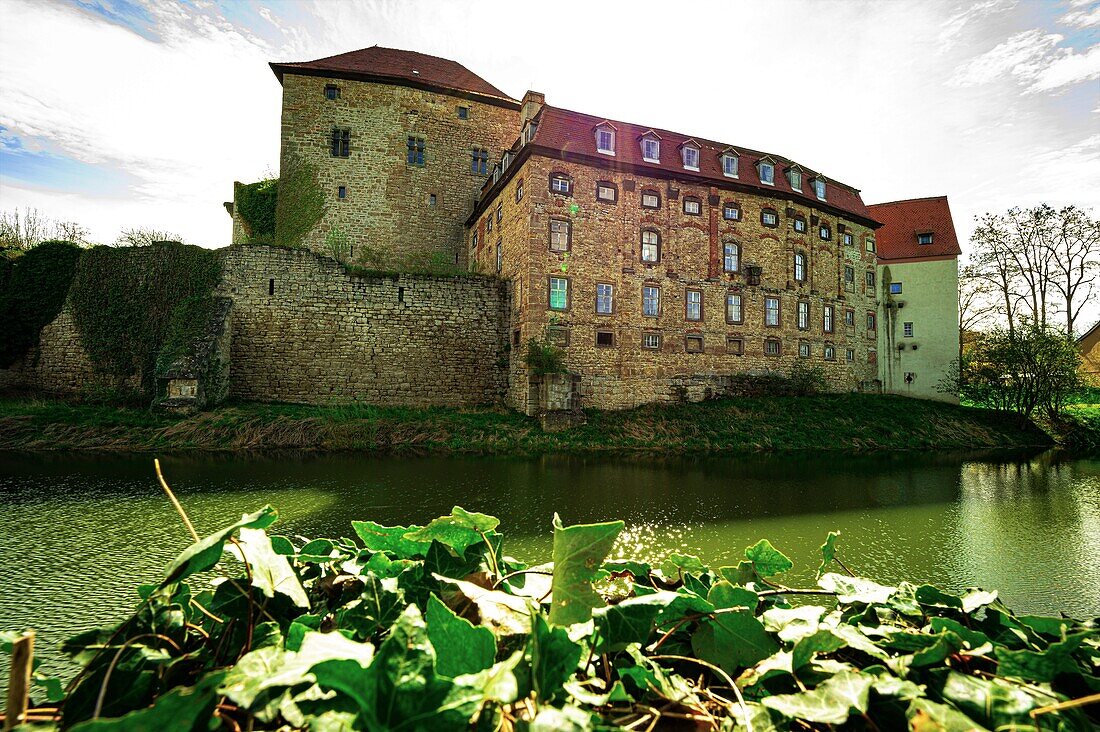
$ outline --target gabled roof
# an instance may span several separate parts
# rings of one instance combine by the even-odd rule
[[[520,103],[455,61],[414,52],[376,46],[305,62],[274,62],[269,64],[281,83],[286,73],[388,83],[436,91],[458,93],[459,97],[472,95],[487,102],[518,109]]]
[[[727,188],[735,187],[774,196],[778,193],[820,210],[832,209],[840,214],[859,218],[873,225],[877,223],[863,202],[857,189],[830,180],[825,202],[791,188],[785,177],[777,176],[774,186],[759,183],[754,165],[763,158],[786,165],[794,162],[782,157],[739,147],[735,151],[741,159],[740,177],[734,180],[722,173],[721,154],[734,148],[728,143],[711,141],[671,131],[617,121],[613,123],[619,131],[615,159],[597,155],[591,130],[602,118],[546,105],[540,111],[536,132],[530,143],[535,147],[575,156],[589,156],[597,165],[641,169],[640,175],[648,170],[663,171],[666,176],[684,179],[699,178],[702,185],[711,184]],[[688,173],[684,169],[677,149],[686,142],[695,143],[700,149],[700,171]],[[650,133],[661,140],[660,163],[649,163],[644,160],[638,139]],[[811,175],[819,175],[801,165],[803,171]]]
[[[876,233],[876,246],[879,260],[886,260],[956,256],[962,254],[953,223],[947,196],[913,199],[869,205],[868,209],[883,225]],[[917,234],[930,232],[934,235],[932,243],[927,245],[918,244]]]
[[[1077,339],[1078,344],[1083,344],[1085,340],[1089,338],[1100,329],[1100,320],[1098,320],[1093,326]]]

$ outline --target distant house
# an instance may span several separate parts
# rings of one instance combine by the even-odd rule
[[[952,371],[959,350],[958,257],[961,253],[947,198],[942,196],[868,205],[871,215],[884,224],[877,232],[880,327],[878,331],[880,357],[879,370],[885,392],[956,402],[956,397],[939,392],[936,385]]]
[[[1081,372],[1086,381],[1095,386],[1100,386],[1100,320],[1092,328],[1079,338],[1077,342],[1082,358]]]

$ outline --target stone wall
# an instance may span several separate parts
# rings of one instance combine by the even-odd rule
[[[41,330],[37,348],[32,349],[10,369],[0,373],[0,389],[24,389],[66,395],[83,394],[102,389],[121,389],[136,388],[136,383],[114,383],[95,372],[91,361],[84,349],[70,311],[67,304],[58,316]]]
[[[325,201],[325,215],[303,243],[314,251],[328,253],[329,236],[347,243],[346,260],[371,266],[381,264],[394,269],[406,262],[466,265],[462,226],[487,175],[472,170],[472,149],[488,150],[488,171],[520,133],[518,105],[498,106],[455,96],[393,85],[287,74],[283,78],[280,170],[284,175],[293,156],[315,167]],[[332,128],[350,130],[349,156],[343,157],[331,155]],[[424,164],[408,164],[408,137],[424,140]],[[338,99],[327,99],[324,90],[329,83],[339,87]],[[345,198],[338,198],[339,188],[345,188]],[[459,108],[466,110],[464,119],[459,117]]]
[[[506,285],[497,279],[473,276],[447,278],[417,275],[351,276],[336,261],[307,251],[248,246],[225,249],[224,277],[220,293],[234,300],[230,396],[244,400],[320,403],[359,402],[384,405],[438,406],[467,406],[499,402],[505,390],[508,358],[505,316],[507,306]]]
[[[581,377],[578,388],[582,406],[615,409],[691,396],[699,383],[711,381],[711,394],[727,393],[725,376],[790,371],[796,363],[822,367],[831,389],[847,391],[874,384],[877,377],[877,288],[868,285],[867,274],[876,272],[872,229],[797,202],[643,176],[531,155],[494,200],[487,203],[467,239],[473,267],[495,272],[499,242],[502,277],[514,280],[514,306],[510,325],[516,346],[549,335],[566,349],[566,367]],[[523,363],[515,358],[508,401],[517,409],[529,408],[530,395]],[[571,229],[568,253],[549,250],[550,221],[567,221]],[[639,245],[643,228],[660,234],[660,261],[642,262]],[[565,309],[549,308],[549,278],[568,280],[569,296]],[[645,286],[659,286],[661,303],[657,316],[643,315],[642,292]],[[604,315],[596,311],[596,284],[613,286],[613,312]],[[780,299],[780,322],[776,328],[764,325],[764,300],[770,296]],[[702,292],[702,319],[688,320],[685,305],[688,290]],[[561,172],[573,180],[570,196],[549,191],[550,174]],[[722,254],[726,242],[739,246],[740,260],[737,271],[725,272]],[[727,318],[726,297],[732,294],[742,297],[742,317],[737,323]],[[595,188],[600,180],[616,187],[615,202],[597,201]],[[648,189],[659,193],[660,203],[656,210],[641,207],[641,194]],[[806,276],[800,282],[793,271],[795,253],[806,257]],[[690,195],[701,202],[699,215],[684,214],[683,201]],[[764,226],[760,217],[764,207],[776,211],[777,226]],[[797,321],[798,302],[806,302],[810,313],[804,328]],[[736,204],[741,214],[736,221],[723,217],[726,203]],[[688,337],[702,337],[702,352],[689,352]],[[826,332],[823,315],[827,305],[833,309],[833,329]],[[660,337],[657,349],[643,348],[646,333]],[[779,355],[765,353],[765,340],[779,340]],[[749,265],[761,268],[759,284],[746,277]],[[831,237],[823,241],[819,226],[828,225]],[[597,333],[609,333],[609,342],[597,342]],[[523,180],[523,196],[517,201],[516,186]],[[794,229],[798,218],[805,222],[805,232]]]

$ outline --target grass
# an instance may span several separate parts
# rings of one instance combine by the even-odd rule
[[[507,410],[383,407],[355,404],[327,406],[241,403],[181,419],[144,410],[29,398],[0,398],[0,444],[6,449],[34,450],[223,451],[290,449],[316,451],[358,450],[387,453],[537,454],[551,452],[613,452],[684,453],[806,450],[839,451],[990,448],[1010,448],[1053,444],[1050,437],[1032,424],[1021,425],[991,411],[887,395],[847,394],[804,397],[733,398],[694,404],[654,405],[618,412],[589,410],[587,424],[561,432],[545,433],[536,420]]]

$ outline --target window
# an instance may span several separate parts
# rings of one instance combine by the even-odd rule
[[[474,148],[471,152],[471,172],[475,174],[487,174],[488,160],[488,151],[484,149]]]
[[[610,314],[613,312],[614,298],[614,286],[611,284],[597,283],[596,288],[596,314]]]
[[[825,200],[826,196],[826,188],[824,179],[816,178],[813,183],[816,197],[820,200]]]
[[[831,228],[827,225],[821,225],[819,228],[819,235],[821,239],[827,241],[831,239]]]
[[[437,198],[436,194],[432,193],[433,194],[429,194],[428,203],[429,207],[435,207],[437,203]]]
[[[824,346],[824,359],[832,361],[836,359],[835,351],[835,347],[829,343]]]
[[[903,322],[903,337],[910,338],[914,337],[914,326],[913,322]]]
[[[660,287],[656,286],[643,286],[643,315],[654,317],[658,316],[660,311],[660,302],[661,296]]]
[[[866,241],[866,250],[869,252],[876,252],[876,245],[874,239],[868,238]]]
[[[761,222],[765,227],[775,228],[778,224],[778,219],[777,212],[773,209],[766,208],[761,210]]]
[[[600,347],[610,347],[614,346],[614,333],[611,331],[605,331],[601,330],[596,332],[595,346]]]
[[[726,296],[726,320],[730,323],[743,323],[742,295],[731,293]]]
[[[550,190],[552,192],[564,195],[571,195],[573,183],[571,177],[563,173],[553,173],[550,177]]]
[[[802,358],[809,358],[811,354],[811,350],[809,342],[803,341],[799,341],[799,356]]]
[[[411,165],[423,166],[425,163],[425,142],[423,138],[413,137],[407,137],[407,163]]]
[[[855,353],[853,349],[846,349],[845,354],[846,361],[850,363],[855,360]]]
[[[768,327],[779,327],[780,323],[780,301],[778,297],[765,297],[764,302],[764,324]]]
[[[903,282],[891,282],[889,285],[889,294],[902,294],[903,290]]]
[[[608,126],[602,126],[597,128],[596,133],[596,146],[599,153],[611,155],[615,155],[615,134],[613,129]]]
[[[331,84],[329,84],[324,87],[324,95],[327,100],[335,100],[340,98],[340,90],[338,86]]]
[[[686,145],[681,149],[683,166],[685,169],[697,171],[699,170],[699,149],[690,145]]]
[[[801,330],[806,330],[809,328],[810,306],[809,302],[805,301],[799,301],[797,304],[797,327]]]
[[[343,129],[333,128],[331,136],[331,155],[335,157],[349,157],[350,153],[350,129]]]
[[[598,201],[612,203],[617,202],[617,189],[614,184],[606,182],[598,182],[597,185],[596,196]]]
[[[853,235],[850,233],[845,232],[843,236],[843,241],[844,245],[849,246],[853,246],[854,242]]]
[[[760,161],[758,164],[758,172],[760,182],[767,185],[774,185],[774,165],[768,162]]]
[[[702,320],[703,301],[703,295],[701,290],[686,290],[685,305],[685,319],[691,321],[698,321]]]
[[[502,241],[498,240],[496,247],[496,271],[499,275],[502,271],[503,267],[503,256]]]
[[[704,343],[702,335],[688,335],[685,339],[685,349],[687,353],[704,353]]]
[[[522,200],[524,192],[524,183],[522,178],[517,180],[515,191],[515,202],[518,203]]]
[[[549,308],[555,310],[566,310],[568,307],[569,280],[565,278],[549,277]]]
[[[492,214],[488,214],[490,215],[486,218],[486,233],[491,234],[493,230],[494,225],[493,218]]]
[[[929,245],[933,243],[933,234],[930,232],[925,232],[917,235],[919,245]]]
[[[502,203],[498,203],[496,211],[496,215],[495,217],[498,224],[502,222]]]
[[[740,207],[739,204],[726,202],[724,205],[723,210],[723,216],[725,220],[739,221],[741,217]]]
[[[865,274],[865,282],[868,289],[874,291],[876,284],[876,276],[874,270],[868,270]]]
[[[854,328],[855,322],[855,311],[851,309],[847,309],[845,312],[845,323],[846,327],[850,327]]]
[[[794,279],[799,282],[805,282],[806,278],[806,256],[802,253],[796,253],[794,256]]]
[[[764,340],[764,354],[768,356],[777,356],[781,355],[781,343],[778,339],[770,338]]]
[[[844,277],[845,289],[853,292],[855,279],[854,274],[854,268],[847,264],[844,269]]]
[[[571,245],[571,222],[567,220],[557,219],[551,219],[549,226],[549,247],[550,251],[559,252],[564,252],[569,250]]]
[[[642,348],[649,350],[659,350],[661,343],[661,337],[659,333],[643,333],[642,338]]]
[[[701,202],[699,198],[688,196],[683,199],[683,213],[690,215],[699,215],[701,212]]]
[[[740,264],[740,246],[732,242],[728,242],[723,244],[723,269],[727,272],[738,272]]]
[[[641,260],[644,262],[658,262],[660,259],[660,237],[659,233],[653,230],[643,230],[641,233]]]
[[[469,118],[469,107],[465,106],[457,106],[457,117],[460,119],[465,120]]]
[[[732,355],[744,355],[744,339],[737,337],[731,337],[727,339],[727,346],[726,353]]]
[[[660,208],[660,196],[658,192],[650,190],[643,190],[641,198],[641,204],[643,208],[656,209]]]
[[[874,312],[867,312],[866,317],[866,323],[868,331],[874,331],[876,328],[876,316]]]
[[[738,178],[738,158],[735,154],[729,153],[722,154],[722,164],[723,174],[727,177]]]
[[[339,186],[337,193],[338,199],[345,199],[347,195],[347,191],[346,186]]]
[[[793,228],[795,232],[801,233],[805,233],[807,229],[806,221],[804,217],[801,216],[797,216],[792,219],[793,224]]]
[[[647,162],[660,163],[660,144],[658,138],[651,136],[647,136],[642,138],[642,148],[643,160]]]
[[[476,249],[478,245],[478,232],[474,231],[471,238],[471,249]]]
[[[834,305],[824,305],[823,312],[823,329],[825,332],[830,333],[834,331]]]
[[[788,168],[788,178],[791,188],[796,191],[801,192],[802,186],[802,174],[800,169],[796,168]]]

